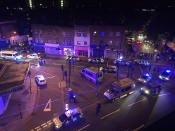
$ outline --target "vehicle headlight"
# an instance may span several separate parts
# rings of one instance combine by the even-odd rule
[[[162,79],[162,77],[163,76],[159,75],[159,78]]]
[[[169,78],[167,77],[164,78],[167,80],[169,80]]]
[[[54,126],[57,128],[59,128],[59,126]]]
[[[146,80],[142,81],[145,83],[146,83]]]
[[[144,91],[146,92],[144,93],[149,94],[149,91],[147,90]]]

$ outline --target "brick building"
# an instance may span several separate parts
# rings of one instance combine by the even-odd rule
[[[73,46],[74,38],[74,28],[72,27],[62,27],[58,26],[42,25],[32,25],[33,43],[44,43],[45,45],[45,49],[46,53],[52,54],[67,55],[73,55],[74,53],[74,44]]]
[[[44,43],[45,45],[45,49],[46,53],[52,54],[65,55],[74,55],[84,57],[84,56],[89,57],[115,57],[118,53],[123,51],[124,46],[125,42],[125,35],[124,28],[119,26],[80,26],[68,27],[56,26],[36,25],[32,25],[33,41],[35,43]]]
[[[124,28],[119,26],[90,26],[90,48],[91,56],[96,57],[116,57],[116,56],[118,52],[122,52],[124,47],[125,41],[125,35]]]

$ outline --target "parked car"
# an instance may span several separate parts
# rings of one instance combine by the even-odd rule
[[[141,88],[140,89],[140,93],[146,95],[159,95],[161,90],[161,85],[156,83],[152,83],[148,85]]]
[[[172,71],[169,69],[167,69],[163,71],[159,76],[160,79],[163,80],[167,81],[171,79],[170,78],[172,75]]]
[[[39,58],[37,53],[34,53],[29,55],[28,54],[27,58],[32,59],[38,59]]]
[[[42,75],[37,75],[36,77],[35,75],[35,80],[36,84],[40,86],[45,85],[47,84],[44,76]]]
[[[115,73],[116,73],[117,69],[117,67],[113,65],[110,65],[102,67],[101,71],[102,70],[104,71],[102,72]]]
[[[104,59],[102,58],[88,58],[88,62],[93,63],[104,63]]]
[[[151,80],[152,76],[150,73],[144,73],[141,77],[137,79],[139,81],[137,82],[145,83],[149,82]]]
[[[76,56],[66,56],[66,60],[68,61],[71,60],[75,62],[76,61],[80,61],[80,58]]]

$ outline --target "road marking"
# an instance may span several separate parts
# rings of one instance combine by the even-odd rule
[[[50,119],[48,122],[47,120],[47,124],[50,125],[53,123]]]
[[[163,96],[168,94],[161,94],[158,96]]]
[[[41,126],[42,128],[46,128],[47,127],[47,123],[43,123]]]
[[[79,131],[81,131],[90,126],[90,124],[87,125],[78,130]]]
[[[38,131],[41,130],[41,127],[39,126],[34,129]]]
[[[50,98],[47,103],[43,111],[46,112],[51,111],[51,98]]]
[[[52,76],[50,77],[46,77],[49,79],[56,77],[57,76]]]
[[[140,102],[145,100],[145,98],[141,100],[134,103],[127,105],[130,106],[134,105]]]
[[[96,90],[96,88],[89,84],[87,85],[91,87],[91,88]]]
[[[117,109],[117,110],[110,113],[100,118],[102,120],[111,115],[121,110],[119,109]]]
[[[142,124],[142,125],[132,131],[137,131],[143,128],[144,126],[144,124]]]

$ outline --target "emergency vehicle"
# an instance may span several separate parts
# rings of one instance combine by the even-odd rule
[[[135,87],[135,83],[132,79],[128,78],[124,78],[126,79],[121,79],[123,80],[113,82],[109,89],[105,92],[104,93],[105,98],[108,100],[112,100],[125,97],[126,96],[130,94],[134,93]]]
[[[102,82],[103,78],[103,72],[99,69],[98,71],[98,68],[94,67],[87,67],[89,68],[85,68],[80,72],[81,76],[82,76],[88,79],[94,83],[96,84],[97,82],[98,80],[98,82]]]
[[[79,107],[77,108],[67,110],[62,114],[54,118],[53,119],[53,124],[54,130],[59,130],[65,127],[70,125],[70,124],[75,122],[78,121],[83,118],[83,114],[80,108]]]

